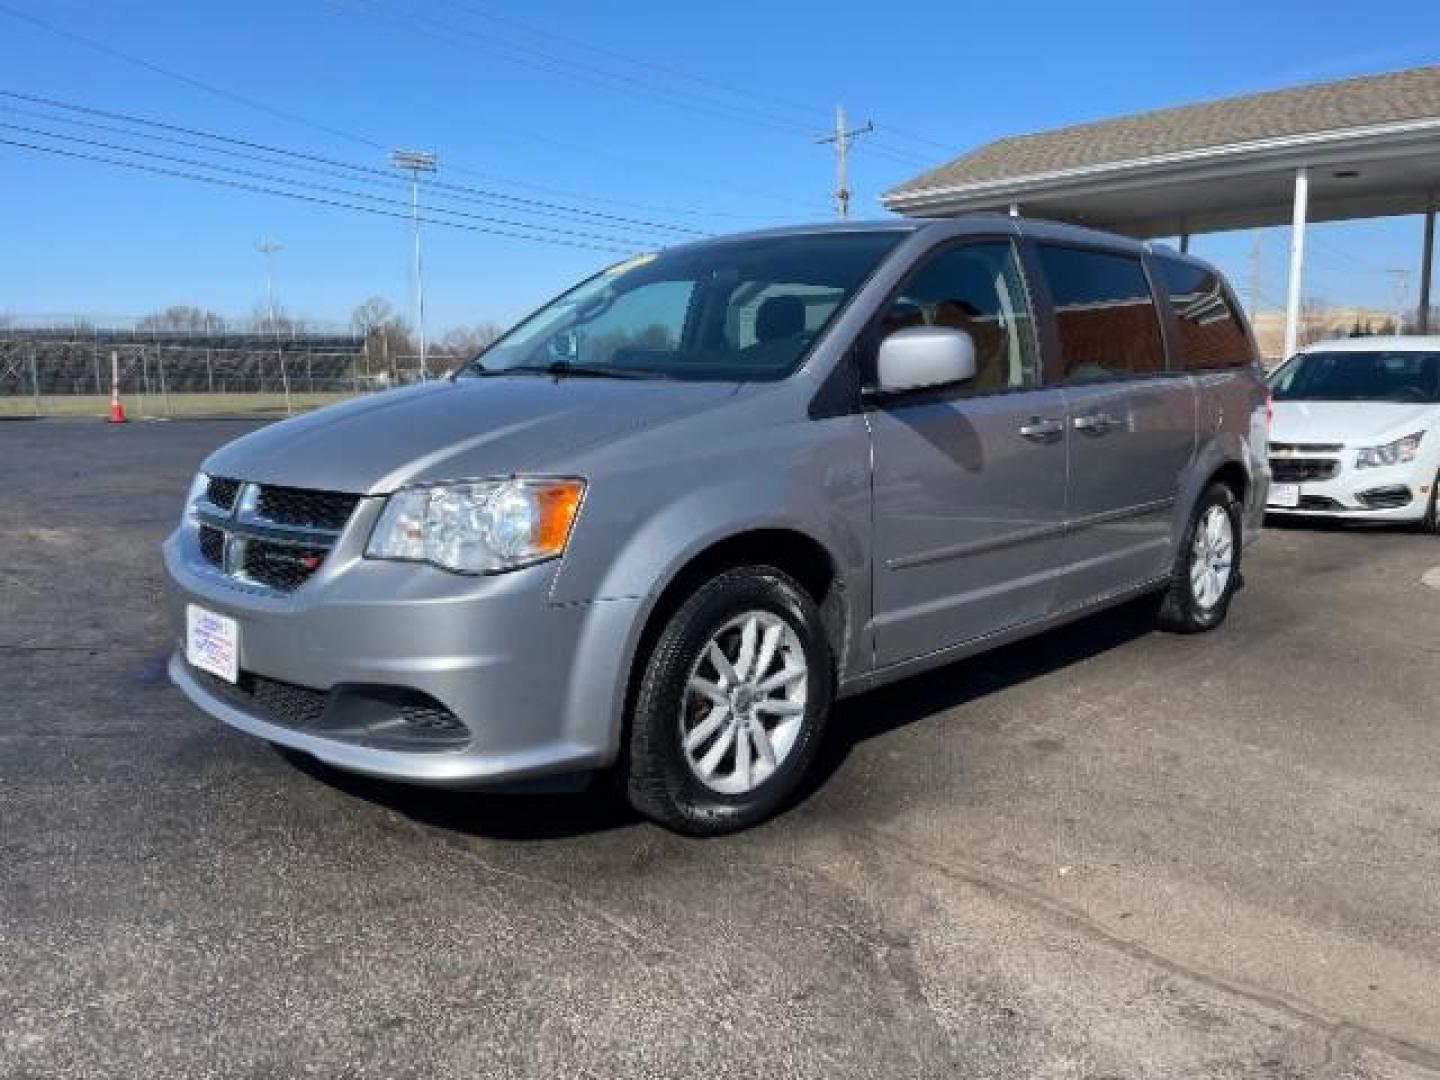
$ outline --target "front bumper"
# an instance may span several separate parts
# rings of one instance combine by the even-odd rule
[[[1342,460],[1335,475],[1327,479],[1300,482],[1301,505],[1295,508],[1268,506],[1266,513],[1279,516],[1322,518],[1383,522],[1413,522],[1423,517],[1428,506],[1435,477],[1433,468],[1419,462],[1376,468],[1358,469]],[[1409,493],[1409,500],[1402,505],[1384,505],[1385,496],[1401,488]]]
[[[363,544],[380,506],[376,499],[364,502],[322,567],[295,592],[280,593],[224,577],[201,558],[195,533],[182,525],[163,545],[170,586],[168,604],[178,648],[168,667],[172,681],[199,708],[232,726],[354,772],[416,783],[465,788],[605,767],[614,757],[638,601],[614,600],[589,604],[555,604],[549,599],[556,563],[493,576],[461,576],[424,566],[363,559]],[[356,687],[395,688],[429,696],[460,720],[469,732],[462,745],[397,749],[365,744],[364,738],[334,738],[312,727],[278,723],[261,708],[248,708],[185,662],[183,644],[186,607],[195,603],[238,622],[241,672],[314,692]]]

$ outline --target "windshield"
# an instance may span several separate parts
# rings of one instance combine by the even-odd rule
[[[1405,403],[1440,402],[1440,352],[1398,351],[1372,351],[1343,351],[1302,353],[1293,357],[1270,377],[1273,397],[1276,401],[1370,401]]]
[[[778,379],[791,373],[834,316],[905,233],[886,231],[824,233],[710,242],[628,260],[602,272],[542,308],[481,353],[459,377],[512,372],[581,373],[729,381]]]

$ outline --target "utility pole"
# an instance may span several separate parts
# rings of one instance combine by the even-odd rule
[[[1409,291],[1410,271],[1406,269],[1392,269],[1387,272],[1391,279],[1396,304],[1395,331],[1397,335],[1403,334]]]
[[[435,152],[398,149],[392,152],[391,161],[395,168],[410,172],[412,183],[412,222],[414,245],[414,267],[416,286],[416,317],[420,351],[420,370],[422,382],[428,379],[427,344],[425,321],[421,235],[418,194],[421,173],[434,173],[439,169]]]
[[[848,217],[851,193],[848,187],[848,152],[850,144],[859,137],[874,131],[874,124],[868,120],[862,127],[848,130],[844,106],[837,104],[835,128],[833,132],[816,137],[815,142],[821,144],[833,143],[836,151],[836,187],[834,193],[837,216],[843,220]]]
[[[268,316],[272,335],[275,341],[277,360],[280,371],[287,416],[292,412],[290,392],[287,372],[279,335],[274,298],[273,281],[273,258],[284,246],[270,237],[262,237],[256,244],[256,249],[265,257],[266,267],[266,289]]]
[[[1260,310],[1262,286],[1262,237],[1259,229],[1252,229],[1250,252],[1249,312],[1252,323],[1257,319]]]

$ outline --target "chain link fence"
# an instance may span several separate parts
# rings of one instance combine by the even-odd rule
[[[363,336],[343,334],[200,333],[181,331],[90,330],[33,328],[0,328],[0,415],[46,416],[103,414],[108,408],[113,376],[128,414],[142,416],[265,413],[294,411],[408,381],[408,372],[383,356],[373,356]]]

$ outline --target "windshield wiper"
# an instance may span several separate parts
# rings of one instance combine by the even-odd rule
[[[664,373],[646,369],[620,368],[607,365],[594,365],[578,364],[565,360],[558,360],[546,365],[524,365],[504,369],[496,374],[506,374],[524,372],[548,375],[557,378],[572,377],[626,379],[643,379],[666,378]]]

